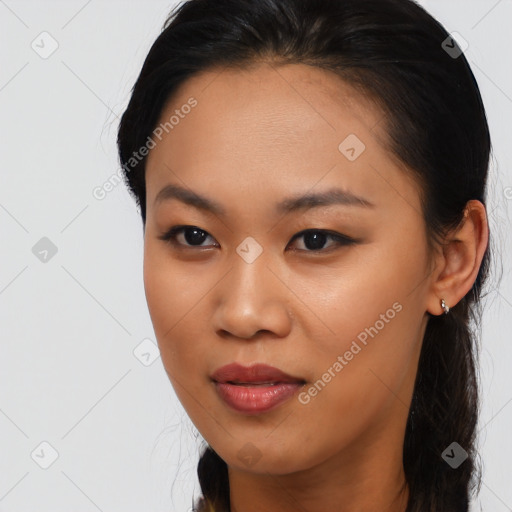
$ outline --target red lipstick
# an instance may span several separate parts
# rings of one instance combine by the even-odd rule
[[[257,414],[269,411],[277,407],[293,396],[305,383],[304,379],[289,375],[276,368],[263,364],[256,364],[249,367],[243,366],[237,363],[232,363],[216,370],[211,376],[220,397],[226,404],[236,411],[248,414]]]

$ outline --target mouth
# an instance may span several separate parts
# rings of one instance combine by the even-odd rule
[[[229,384],[247,387],[269,386],[274,386],[279,384],[283,382],[276,381],[272,382],[269,381],[265,382],[246,382],[232,381],[228,381],[225,383]]]
[[[211,375],[211,379],[218,383],[227,383],[237,385],[253,386],[258,385],[273,385],[281,383],[303,383],[307,382],[302,378],[290,375],[277,368],[264,364],[255,364],[248,367],[235,363],[223,366],[218,369]]]
[[[276,408],[292,397],[306,382],[303,378],[292,376],[276,368],[262,364],[256,364],[249,367],[242,366],[237,363],[233,363],[217,369],[211,376],[218,395],[229,408],[243,414],[260,414]]]

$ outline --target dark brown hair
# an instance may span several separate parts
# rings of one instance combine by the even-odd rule
[[[242,69],[257,61],[266,60],[272,64],[301,63],[329,70],[377,102],[384,114],[390,150],[403,162],[421,185],[423,213],[431,247],[442,241],[447,232],[460,224],[466,203],[473,198],[485,203],[487,173],[491,146],[485,111],[476,81],[464,55],[445,29],[422,8],[410,0],[190,0],[179,6],[171,13],[145,61],[120,124],[118,136],[119,155],[127,184],[139,206],[144,226],[146,213],[145,158],[133,158],[154,130],[165,104],[181,84],[196,73],[209,69],[227,67]],[[479,303],[489,264],[489,251],[487,247],[476,281],[468,294],[444,316],[430,316],[425,334],[404,441],[403,464],[410,493],[407,512],[467,512],[471,491],[479,486],[480,478],[475,447],[475,434],[478,415],[477,344],[470,322],[480,323],[481,311]],[[204,499],[197,504],[201,510],[208,510],[207,503],[214,504],[216,512],[230,511],[227,464],[208,446],[199,460],[198,474]],[[452,469],[440,455],[454,440],[465,449],[469,457],[456,469]]]

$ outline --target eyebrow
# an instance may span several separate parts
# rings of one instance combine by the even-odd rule
[[[366,208],[373,208],[376,206],[366,199],[356,195],[346,190],[334,188],[318,193],[307,193],[303,195],[297,195],[283,200],[276,204],[275,209],[275,214],[282,214],[307,210],[319,207],[324,207],[336,204],[347,206],[354,206]],[[156,196],[154,202],[155,206],[164,201],[168,200],[175,199],[201,210],[220,216],[225,216],[226,212],[225,208],[215,201],[178,185],[170,184],[160,190]]]

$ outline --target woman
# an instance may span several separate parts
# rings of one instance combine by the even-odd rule
[[[203,496],[196,505],[200,511],[466,512],[478,478],[474,440],[478,409],[474,335],[469,320],[478,318],[480,293],[488,270],[489,238],[485,199],[490,142],[485,112],[475,79],[460,48],[443,27],[413,1],[400,0],[191,0],[176,8],[148,54],[119,127],[118,146],[126,181],[140,208],[144,229],[144,281],[148,305],[166,372],[184,408],[207,443],[197,468]]]

